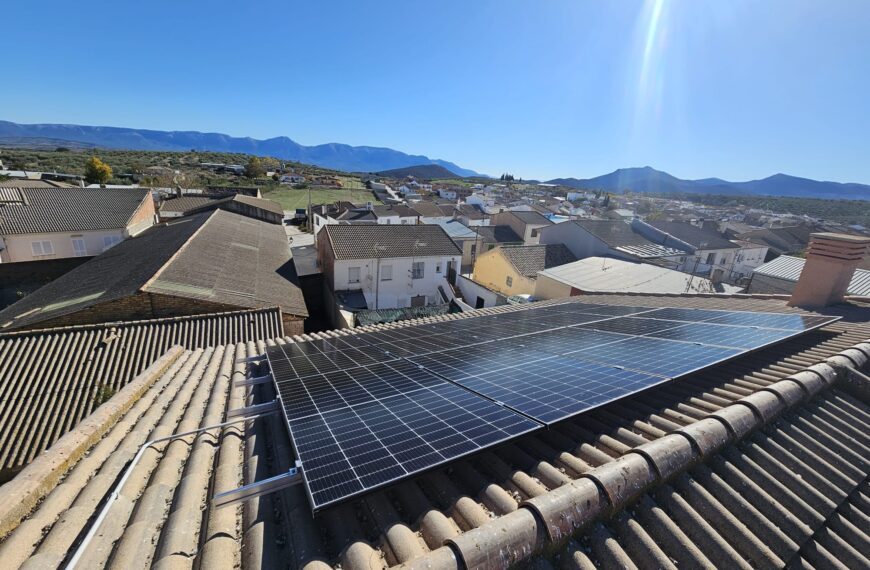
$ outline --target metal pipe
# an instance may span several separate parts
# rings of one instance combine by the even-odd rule
[[[125,471],[121,479],[114,488],[107,501],[67,565],[69,569],[76,568],[88,545],[94,537],[107,516],[111,507],[120,495],[120,491],[126,483],[146,450],[159,443],[175,440],[184,437],[201,433],[213,429],[221,428],[245,421],[253,420],[273,414],[278,409],[277,406],[272,410],[249,416],[237,417],[231,420],[185,432],[159,438],[149,441],[142,445]]]

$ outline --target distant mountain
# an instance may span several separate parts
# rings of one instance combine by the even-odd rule
[[[430,180],[437,179],[459,178],[461,177],[439,164],[424,164],[419,165],[389,170],[383,171],[376,173],[382,176],[394,178],[404,178],[408,176],[413,176],[420,179]]]
[[[205,133],[194,131],[163,131],[127,128],[50,124],[20,124],[0,120],[0,146],[5,142],[19,146],[27,139],[64,141],[114,149],[180,151],[196,150],[253,154],[300,162],[350,172],[375,172],[424,164],[440,165],[458,176],[480,176],[475,171],[463,168],[453,163],[420,155],[411,155],[388,148],[349,145],[334,143],[311,146],[302,145],[285,136],[261,140],[246,137],[240,138],[218,133]]]
[[[776,174],[764,179],[745,182],[731,182],[717,178],[709,178],[697,180],[684,180],[648,167],[620,169],[608,174],[589,179],[561,178],[547,182],[580,189],[597,189],[612,192],[620,192],[627,189],[637,192],[676,192],[735,195],[761,195],[840,199],[870,200],[870,185],[822,181],[818,181],[781,174]]]

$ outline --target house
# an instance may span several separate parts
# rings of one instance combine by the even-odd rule
[[[654,260],[677,266],[682,258],[688,255],[688,248],[679,248],[675,245],[671,246],[650,239],[635,230],[633,224],[624,221],[602,220],[570,220],[543,228],[540,232],[540,243],[549,244],[564,243],[579,260],[588,257],[610,257],[628,260]]]
[[[252,405],[274,406],[276,394],[272,381],[245,387],[245,381],[268,374],[263,360],[263,344],[246,342],[200,350],[172,350],[78,426],[62,445],[54,445],[0,490],[0,528],[4,566],[59,567],[75,555],[83,568],[106,567],[134,557],[131,566],[222,568],[230,561],[243,570],[278,567],[292,560],[292,567],[355,570],[404,566],[444,570],[483,567],[570,565],[575,568],[676,567],[864,567],[867,508],[865,497],[870,404],[862,386],[844,364],[867,374],[867,307],[851,303],[837,309],[849,317],[814,334],[798,337],[621,399],[491,451],[472,453],[444,468],[386,486],[357,501],[310,514],[303,484],[219,508],[213,497],[284,474],[295,465],[286,420],[279,414],[253,414]],[[601,294],[582,299],[617,310],[629,306],[789,313],[784,300],[729,296]],[[466,323],[473,332],[476,318],[527,309],[528,305],[500,307],[370,328],[374,332],[420,339],[425,323]],[[139,453],[148,439],[236,420],[236,424],[207,430]],[[330,340],[354,342],[357,336],[336,331]],[[269,342],[292,349],[292,340],[277,338]],[[123,493],[111,493],[123,478]]]
[[[647,263],[614,258],[596,256],[583,259],[539,272],[535,284],[534,295],[536,299],[556,299],[592,293],[644,293],[667,294],[705,293],[740,293],[741,288],[728,285],[716,285],[708,279]]]
[[[136,320],[271,307],[280,307],[285,331],[290,334],[301,332],[308,313],[292,270],[291,253],[283,227],[221,210],[183,218],[155,226],[79,266],[0,312],[0,330],[16,330],[96,323],[119,320]]]
[[[444,296],[449,294],[448,274],[458,271],[463,252],[439,225],[326,225],[318,242],[318,259],[329,291],[336,293],[352,291],[362,293],[367,309],[405,308],[446,303]]]
[[[453,219],[452,207],[446,214],[440,206],[430,201],[421,201],[413,204],[413,210],[419,214],[419,223],[428,224],[432,224],[450,221]]]
[[[685,248],[692,254],[683,257],[675,269],[697,275],[707,276],[714,281],[734,282],[737,277],[733,272],[733,266],[741,246],[727,239],[714,229],[703,228],[686,222],[674,222],[660,221],[642,222],[636,219],[632,225],[638,232],[655,241],[659,240],[666,245]]]
[[[34,261],[64,258],[94,256],[130,237],[139,234],[155,224],[155,209],[150,190],[145,188],[129,189],[97,189],[40,187],[0,188],[0,263]]]
[[[731,271],[732,277],[736,280],[745,279],[751,277],[753,270],[762,265],[767,257],[769,248],[768,246],[738,239],[732,241],[740,247],[736,254]]]
[[[524,244],[529,245],[539,244],[539,234],[542,229],[553,224],[553,222],[541,214],[535,211],[506,211],[493,215],[491,221],[491,225],[505,225],[511,227],[512,230],[522,238]]]
[[[410,207],[397,204],[390,204],[386,205],[375,205],[370,209],[376,218],[377,224],[386,224],[413,225],[418,223],[420,215],[417,211]]]
[[[736,235],[736,239],[769,247],[765,261],[770,261],[781,255],[792,255],[802,252],[808,245],[812,229],[807,226],[784,226],[786,227],[752,229]]]
[[[260,187],[238,186],[216,185],[208,185],[205,190],[201,192],[202,195],[214,197],[225,197],[240,194],[255,198],[263,198]]]
[[[287,175],[283,175],[279,177],[279,182],[289,184],[303,184],[306,180],[304,176],[297,174],[289,174]]]
[[[474,263],[473,280],[490,289],[507,296],[524,295],[532,295],[535,291],[535,283],[538,272],[575,261],[577,259],[564,244],[542,245],[500,246],[481,254]]]
[[[490,217],[479,205],[471,204],[459,204],[453,210],[454,218],[460,221],[467,226],[486,226],[490,225]]]
[[[476,255],[481,244],[481,240],[476,228],[473,229],[466,226],[457,220],[450,219],[450,220],[436,222],[461,249],[462,253],[461,268],[460,272],[464,274],[472,271]]]
[[[477,253],[480,254],[500,246],[512,246],[523,245],[523,238],[513,230],[510,226],[504,225],[492,225],[480,226],[472,225],[471,228],[478,234]]]
[[[746,292],[760,294],[764,293],[783,294],[792,294],[806,263],[806,259],[787,255],[781,255],[770,261],[752,270],[751,278]],[[847,288],[848,294],[853,295],[870,297],[870,270],[856,268]]]

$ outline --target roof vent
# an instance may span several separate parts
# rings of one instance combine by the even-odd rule
[[[833,233],[812,233],[806,255],[806,261],[788,305],[806,307],[821,307],[841,302],[857,267],[867,254],[870,246],[870,238],[861,236]]]

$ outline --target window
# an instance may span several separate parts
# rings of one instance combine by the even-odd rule
[[[103,252],[109,249],[122,241],[121,237],[116,235],[111,236],[103,236]]]
[[[437,262],[436,264],[436,268],[435,270],[437,274],[440,274],[442,271],[442,264],[441,262]]]
[[[85,240],[82,238],[72,238],[72,243],[74,256],[78,257],[87,255],[87,250]]]
[[[706,264],[710,265],[715,264],[715,253],[711,253],[707,255]]]
[[[422,279],[424,276],[424,262],[412,262],[412,279]]]
[[[32,255],[37,256],[51,255],[54,253],[53,249],[53,245],[51,241],[47,240],[43,240],[39,241],[35,241],[31,243],[32,251]]]
[[[393,277],[393,265],[381,265],[380,271],[381,281],[391,281]]]
[[[537,237],[538,237],[539,230],[537,228],[531,230],[531,234],[530,234],[532,238]]]
[[[349,267],[348,272],[348,282],[353,284],[354,283],[360,283],[360,267]]]
[[[471,255],[474,256],[476,252],[477,246],[476,244],[472,244],[470,250]]]
[[[512,286],[512,276],[507,276],[506,279],[506,284],[508,287]]]

